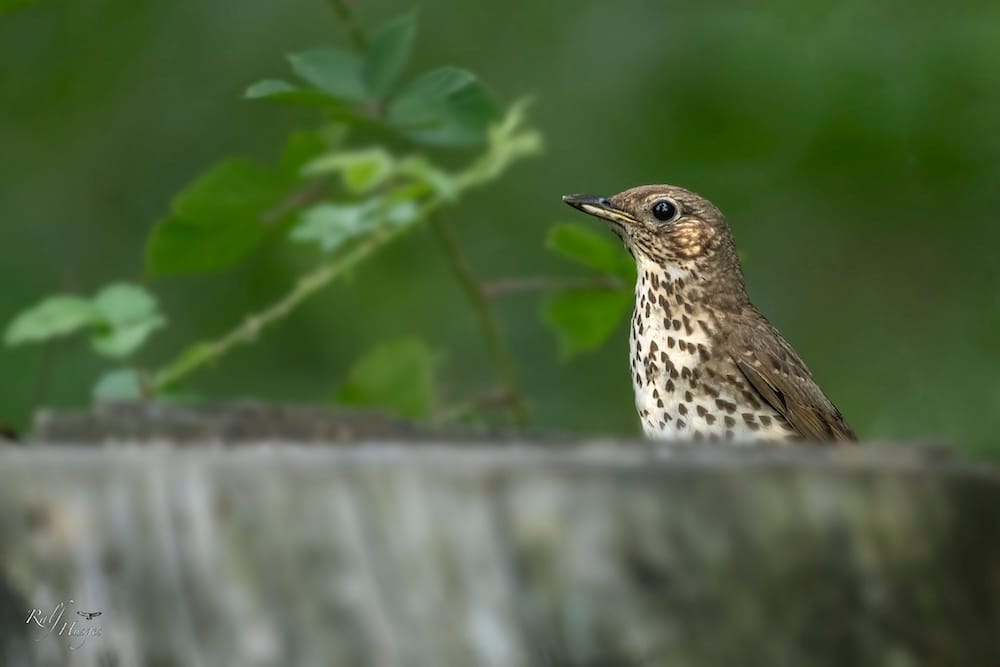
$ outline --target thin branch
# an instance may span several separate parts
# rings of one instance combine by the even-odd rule
[[[236,345],[254,342],[263,329],[282,319],[308,297],[325,287],[336,278],[362,261],[398,234],[402,228],[389,233],[374,234],[346,254],[332,261],[322,264],[316,269],[300,278],[293,289],[280,300],[264,310],[250,316],[239,325],[218,339],[193,345],[157,374],[153,387],[156,392],[160,392],[202,367],[221,357]]]
[[[346,30],[354,48],[359,52],[363,52],[367,50],[367,39],[363,30],[357,20],[353,9],[350,5],[348,0],[330,0],[331,6],[339,21],[341,21]]]
[[[525,400],[518,386],[516,372],[512,357],[500,333],[498,322],[492,308],[471,268],[468,260],[451,228],[438,215],[429,221],[448,259],[453,272],[458,280],[475,312],[486,341],[494,368],[501,380],[510,398],[509,403],[510,411],[516,425],[523,426],[527,423],[528,413]]]
[[[503,279],[487,282],[482,285],[482,290],[484,297],[491,300],[506,295],[526,292],[547,291],[566,289],[595,289],[618,290],[624,289],[625,285],[621,280],[613,276],[591,277],[541,277]]]
[[[318,182],[310,182],[303,187],[296,189],[270,209],[264,211],[261,215],[261,221],[266,225],[272,224],[282,219],[286,216],[300,208],[323,200],[327,194],[325,184]]]

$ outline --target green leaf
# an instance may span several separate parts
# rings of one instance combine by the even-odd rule
[[[248,87],[243,94],[245,99],[263,100],[287,103],[299,106],[310,107],[324,107],[334,111],[343,112],[347,110],[345,101],[334,97],[320,90],[309,88],[301,88],[283,80],[267,79],[255,83]]]
[[[524,121],[529,100],[521,99],[511,106],[501,121],[490,126],[487,132],[488,147],[484,154],[469,168],[459,176],[463,187],[481,185],[498,177],[513,163],[523,158],[538,154],[542,149],[541,135],[536,131],[524,128]]]
[[[173,199],[171,215],[156,224],[147,247],[146,263],[149,273],[160,275],[216,271],[234,264],[260,243],[269,233],[278,228],[291,211],[283,211],[281,206],[295,182],[295,177],[238,157],[223,161],[215,165]]]
[[[251,99],[265,98],[292,92],[299,90],[296,86],[286,81],[278,79],[264,79],[251,84],[244,93],[244,97]]]
[[[291,240],[318,243],[324,251],[334,251],[345,243],[374,229],[381,221],[378,211],[379,201],[369,201],[359,204],[335,204],[325,203],[314,206],[303,213],[300,223],[296,225],[291,234]]]
[[[143,385],[142,378],[139,372],[133,369],[124,368],[110,371],[101,376],[91,392],[96,402],[111,402],[137,400],[143,397]]]
[[[488,128],[501,118],[499,107],[472,73],[455,67],[443,67],[426,73],[409,84],[389,106],[387,116],[389,122],[411,139],[425,144],[448,146],[464,146],[480,144],[484,142]]]
[[[292,68],[302,79],[335,98],[355,102],[362,101],[367,97],[362,75],[362,63],[359,57],[348,51],[333,47],[326,47],[288,55],[288,59]]]
[[[388,152],[381,148],[371,148],[358,151],[341,152],[324,155],[309,162],[302,170],[303,175],[318,175],[338,171],[342,176],[346,188],[352,193],[363,194],[383,184],[394,171],[394,160]]]
[[[381,213],[384,220],[392,226],[400,226],[408,224],[417,220],[420,216],[420,208],[414,201],[407,199],[402,199],[395,202],[387,201],[386,205],[382,208]]]
[[[546,239],[546,247],[553,251],[578,263],[601,272],[618,276],[627,282],[634,282],[635,274],[635,263],[622,248],[620,243],[613,242],[607,233],[601,233],[588,227],[574,223],[561,223],[551,228]]]
[[[456,200],[460,191],[460,187],[454,176],[447,172],[434,166],[428,159],[420,155],[405,157],[397,166],[397,171],[402,174],[425,186],[444,200],[449,202]]]
[[[93,300],[93,305],[111,326],[119,326],[147,320],[157,314],[158,309],[155,297],[142,287],[126,283],[116,283],[107,286],[100,290]]]
[[[410,57],[416,33],[416,12],[412,11],[391,21],[373,34],[370,46],[363,65],[363,76],[368,92],[372,97],[381,98],[389,91],[398,78]]]
[[[395,100],[393,106],[398,114],[407,116],[409,122],[426,122],[433,119],[435,110],[433,105],[461,91],[476,82],[476,76],[467,70],[452,66],[444,66],[424,73],[408,84]]]
[[[114,358],[125,358],[141,346],[152,333],[166,324],[166,319],[158,314],[146,320],[132,323],[97,333],[91,338],[91,344],[95,351],[102,355]]]
[[[568,359],[582,352],[596,349],[610,336],[619,325],[624,315],[629,309],[632,299],[631,294],[607,290],[567,290],[554,295],[547,300],[544,311],[544,320],[556,334],[561,358]]]
[[[432,356],[425,343],[417,339],[404,339],[379,345],[354,364],[345,383],[335,395],[335,401],[344,404],[381,407],[404,417],[417,418],[430,416],[434,404],[434,378]]]
[[[77,296],[60,295],[50,297],[19,314],[8,326],[5,333],[5,342],[9,347],[31,342],[41,342],[72,333],[87,328],[101,321],[101,312],[88,300]]]
[[[133,353],[151,334],[167,322],[159,312],[155,298],[147,291],[141,287],[129,284],[120,283],[108,286],[101,290],[93,300],[93,305],[101,314],[103,321],[99,330],[92,337],[91,342],[96,352],[110,357],[121,358]]]

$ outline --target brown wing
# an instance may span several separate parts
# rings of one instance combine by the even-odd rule
[[[724,343],[730,356],[750,384],[770,406],[783,416],[804,439],[818,442],[857,441],[856,436],[839,411],[816,384],[804,363],[776,329],[761,315],[754,313],[734,318],[731,334]]]

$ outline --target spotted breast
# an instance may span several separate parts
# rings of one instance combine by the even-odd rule
[[[749,441],[755,439],[786,439],[795,436],[795,432],[781,414],[762,401],[740,372],[717,351],[721,337],[719,315],[685,297],[691,276],[681,269],[665,270],[658,266],[642,263],[637,278],[635,307],[631,321],[630,362],[636,407],[645,433],[650,438]]]

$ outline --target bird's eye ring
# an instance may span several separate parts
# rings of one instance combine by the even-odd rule
[[[668,199],[661,199],[654,203],[651,210],[655,218],[661,221],[666,222],[674,220],[678,215],[678,206],[672,201]]]

